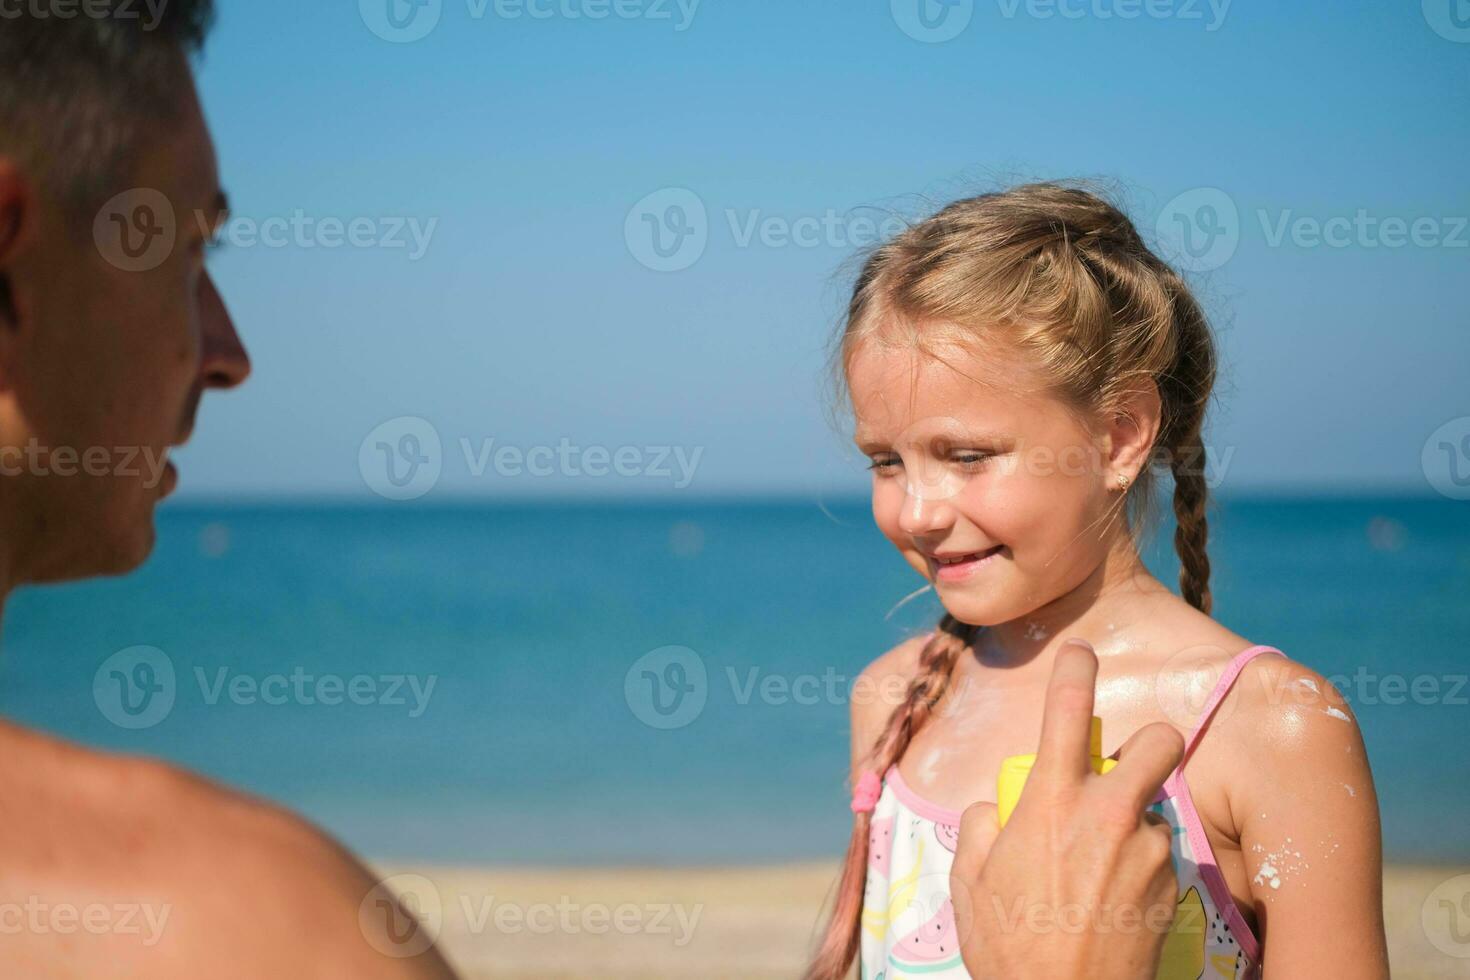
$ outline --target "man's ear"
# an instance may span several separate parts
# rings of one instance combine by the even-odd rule
[[[34,188],[14,159],[0,155],[0,390],[8,389],[11,381],[15,336],[21,325],[21,307],[17,298],[15,271],[19,258],[29,245],[36,223],[38,210]]]
[[[1108,429],[1108,457],[1106,463],[1113,473],[1126,475],[1133,481],[1150,464],[1150,455],[1161,426],[1161,398],[1156,384],[1149,381],[1128,395],[1112,416]]]

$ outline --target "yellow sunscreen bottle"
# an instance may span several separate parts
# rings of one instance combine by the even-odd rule
[[[1001,764],[997,784],[997,815],[1000,826],[1004,826],[1019,800],[1027,778],[1036,761],[1035,753],[1007,757]],[[1103,758],[1101,753],[1102,743],[1102,719],[1093,715],[1091,722],[1089,745],[1089,757],[1092,770],[1099,775],[1106,773],[1116,766],[1116,760]]]

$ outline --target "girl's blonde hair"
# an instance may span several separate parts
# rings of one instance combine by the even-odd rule
[[[1172,470],[1180,591],[1187,603],[1208,614],[1211,608],[1207,545],[1205,450],[1201,433],[1216,374],[1216,350],[1206,316],[1181,277],[1147,248],[1129,218],[1095,193],[1063,183],[1035,183],[957,201],[876,248],[860,268],[835,352],[842,378],[860,344],[898,329],[923,350],[935,339],[1018,352],[1045,379],[1051,393],[1084,418],[1099,419],[1118,409],[1140,385],[1156,384],[1161,402],[1161,421],[1152,456]],[[919,656],[918,670],[868,755],[863,768],[881,775],[899,760],[946,691],[955,664],[978,630],[946,614]],[[871,813],[858,813],[855,820],[830,922],[806,977],[810,980],[836,980],[845,975],[859,949],[861,909],[868,857]],[[1150,463],[1120,500],[1138,516],[1147,516],[1155,489],[1155,466]]]

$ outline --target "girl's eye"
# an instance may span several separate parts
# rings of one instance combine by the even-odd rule
[[[950,460],[953,464],[963,466],[976,467],[981,465],[993,457],[994,453],[982,452],[962,452],[951,455]],[[902,466],[902,461],[898,456],[874,457],[868,465],[868,469],[878,472],[890,472]]]

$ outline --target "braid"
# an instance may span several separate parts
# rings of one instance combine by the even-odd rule
[[[946,613],[919,655],[919,670],[910,683],[904,701],[895,708],[884,731],[877,740],[871,752],[872,769],[881,774],[901,759],[913,737],[923,726],[947,689],[960,653],[969,643],[975,630]]]
[[[922,727],[947,690],[959,656],[971,643],[978,630],[946,613],[919,655],[919,670],[909,684],[904,701],[896,707],[868,756],[868,769],[881,775],[902,758],[912,738]],[[821,946],[804,976],[805,980],[839,980],[846,975],[859,950],[861,931],[860,919],[870,843],[871,811],[856,813],[834,905]]]
[[[1210,564],[1207,552],[1208,525],[1206,514],[1207,489],[1204,476],[1205,449],[1197,428],[1192,435],[1173,457],[1171,465],[1175,486],[1173,504],[1176,519],[1175,548],[1180,560],[1179,582],[1182,596],[1186,602],[1208,615],[1213,607],[1209,586]]]
[[[1166,419],[1160,442],[1168,448],[1174,485],[1173,508],[1176,520],[1174,543],[1180,562],[1180,594],[1185,601],[1209,616],[1213,604],[1209,588],[1210,564],[1207,552],[1208,526],[1207,519],[1206,450],[1201,433],[1216,375],[1216,352],[1205,315],[1183,281],[1170,271],[1163,280],[1172,296],[1173,317],[1178,337],[1172,367],[1159,381]]]

